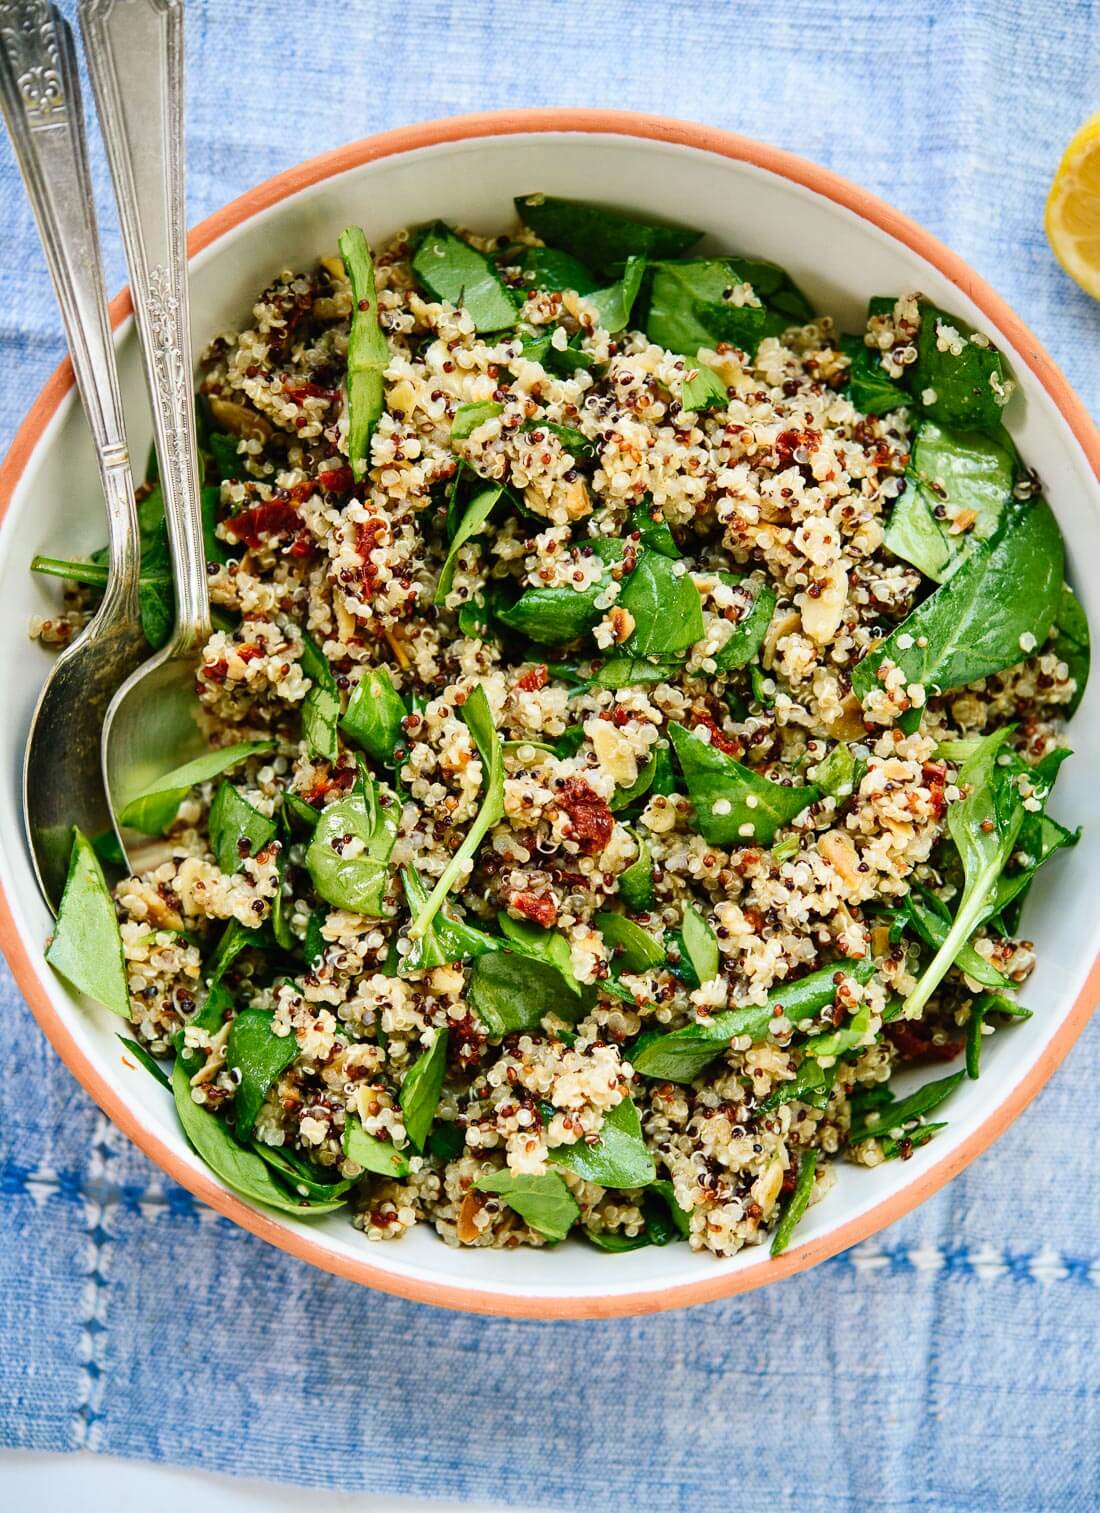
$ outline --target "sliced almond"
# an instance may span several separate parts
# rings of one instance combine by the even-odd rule
[[[846,832],[834,829],[819,837],[817,844],[819,854],[825,858],[845,882],[852,887],[858,887],[861,879],[858,869],[859,857],[853,842]]]
[[[830,736],[839,741],[856,741],[862,739],[865,734],[865,730],[862,707],[857,697],[849,693],[841,703],[841,713],[827,724],[826,728]]]
[[[848,577],[846,569],[840,562],[835,562],[825,572],[819,584],[820,591],[816,597],[807,592],[802,597],[801,618],[805,633],[819,645],[827,644],[835,635],[840,625],[847,600],[848,590]]]
[[[481,1232],[475,1221],[485,1202],[484,1194],[472,1188],[465,1195],[459,1210],[456,1225],[456,1235],[461,1244],[472,1244],[480,1238]]]
[[[777,1156],[769,1164],[763,1173],[756,1179],[751,1191],[751,1197],[761,1206],[765,1220],[774,1208],[781,1190],[785,1171],[783,1160]]]
[[[611,609],[608,619],[613,630],[616,644],[623,644],[629,637],[635,628],[636,622],[632,614],[626,609],[620,606],[616,606]]]
[[[212,395],[209,401],[211,413],[220,429],[243,439],[259,439],[265,442],[272,435],[272,425],[266,418],[250,408],[236,401]]]
[[[401,379],[388,389],[386,395],[387,405],[390,411],[406,416],[412,412],[416,404],[416,393],[411,383],[406,379]]]
[[[592,506],[584,480],[579,478],[569,485],[565,493],[565,501],[564,506],[567,519],[574,521],[585,517],[592,513]]]
[[[779,640],[798,631],[802,622],[798,611],[792,608],[773,615],[764,637],[761,660],[764,668],[769,671],[773,668]]]

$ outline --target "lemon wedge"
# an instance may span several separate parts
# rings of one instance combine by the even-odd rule
[[[1067,273],[1089,294],[1100,300],[1100,113],[1096,113],[1080,127],[1066,148],[1051,187],[1045,210],[1045,230],[1054,254]]]

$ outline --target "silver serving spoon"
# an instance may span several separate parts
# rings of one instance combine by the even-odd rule
[[[152,410],[176,593],[176,624],[169,643],[128,678],[109,705],[102,733],[103,774],[116,817],[149,784],[208,747],[196,720],[195,680],[200,652],[211,631],[203,538],[189,320],[184,193],[183,0],[81,0],[79,11],[85,50],[116,196]],[[140,842],[134,832],[119,834],[128,851]]]
[[[92,434],[107,508],[110,568],[103,600],[91,622],[56,661],[34,710],[25,753],[23,780],[24,819],[36,875],[47,903],[57,911],[66,877],[73,823],[92,838],[110,829],[112,821],[100,765],[99,732],[111,697],[149,652],[138,616],[139,540],[132,478],[123,420],[92,193],[73,39],[67,23],[46,0],[0,0],[0,102],[35,214],[61,311],[79,392]]]

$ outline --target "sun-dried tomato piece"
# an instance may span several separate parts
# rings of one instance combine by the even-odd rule
[[[524,691],[534,692],[546,687],[549,681],[548,670],[546,664],[537,664],[528,668],[517,680],[517,687]]]
[[[962,1039],[938,1043],[933,1040],[933,1028],[922,1021],[899,1020],[885,1026],[884,1035],[894,1046],[902,1060],[909,1062],[944,1062],[951,1061],[962,1052],[964,1043]]]
[[[558,797],[558,802],[568,815],[572,825],[572,835],[585,855],[595,855],[602,851],[610,840],[614,823],[612,813],[606,802],[599,797],[584,778],[573,777],[568,779]]]
[[[545,928],[551,927],[557,920],[557,904],[550,895],[521,891],[511,895],[508,901],[509,907],[513,912],[531,920]]]

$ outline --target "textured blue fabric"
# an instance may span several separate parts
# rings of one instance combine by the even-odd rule
[[[0,1442],[13,1446],[101,1451],[323,1485],[596,1509],[1092,1509],[1100,1500],[1100,1232],[1095,1179],[1100,1028],[1094,1026],[1033,1107],[983,1159],[926,1207],[859,1249],[773,1290],[671,1316],[596,1324],[536,1324],[468,1319],[395,1301],[312,1272],[213,1215],[159,1175],[98,1113],[54,1058],[6,974],[0,980]],[[895,0],[399,0],[195,2],[188,5],[190,210],[196,220],[258,180],[311,154],[381,128],[457,111],[530,103],[633,107],[711,122],[770,140],[838,169],[917,217],[973,263],[1030,321],[1095,413],[1100,401],[1100,311],[1058,271],[1041,232],[1042,199],[1064,142],[1100,98],[1099,5],[1058,0],[963,0],[901,5]],[[0,275],[0,439],[6,446],[29,400],[62,354],[58,317],[6,141],[0,147],[4,225]],[[115,287],[123,273],[100,170],[102,217]]]

